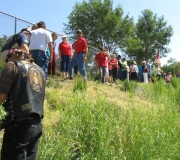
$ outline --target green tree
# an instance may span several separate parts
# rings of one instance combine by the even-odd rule
[[[176,61],[176,59],[174,58],[170,58],[167,62],[167,64],[162,67],[162,69],[165,73],[169,72],[173,72],[171,73],[176,74],[176,71],[180,71],[180,62]]]
[[[4,35],[1,39],[0,37],[0,54],[1,54],[2,49],[6,42],[8,37]],[[1,72],[3,67],[0,61],[0,74]],[[1,56],[2,55],[0,55],[0,56]]]
[[[68,24],[63,24],[65,25],[64,32],[69,35],[71,35],[71,38],[75,39],[76,37],[76,33],[77,29],[81,29],[83,32],[83,34],[88,41],[88,44],[96,48],[99,48],[99,46],[108,46],[110,52],[112,53],[116,53],[116,55],[119,51],[124,52],[127,42],[131,37],[135,30],[135,27],[133,22],[133,18],[129,17],[129,15],[124,15],[124,13],[122,8],[119,4],[116,8],[113,8],[113,1],[111,0],[90,0],[87,2],[84,0],[80,3],[81,2],[76,2],[74,7],[72,11],[68,17],[69,21]],[[88,55],[87,63],[88,67],[93,68],[94,66],[92,62],[94,61],[94,56],[96,52],[97,54],[97,49],[92,49],[94,48],[89,47],[89,57]]]
[[[144,10],[143,12],[142,10],[142,15],[140,16],[136,25],[136,28],[134,45],[140,46],[142,46],[134,49],[128,47],[127,50],[128,55],[133,56],[131,55],[135,55],[138,62],[144,59],[147,60],[153,60],[158,51],[159,49],[160,51],[160,56],[162,57],[166,57],[166,56],[170,51],[169,47],[168,49],[169,42],[170,44],[170,39],[173,34],[173,30],[171,26],[167,26],[167,22],[165,21],[163,15],[162,17],[158,17],[157,14],[153,14],[153,12],[149,10]]]
[[[2,48],[5,44],[8,38],[8,37],[4,35],[1,39],[0,37],[0,54],[2,49]]]

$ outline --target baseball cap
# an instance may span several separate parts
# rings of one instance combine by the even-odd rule
[[[62,38],[66,38],[68,36],[64,35],[63,34]]]
[[[82,34],[82,30],[79,29],[79,31],[78,29],[76,33],[78,34],[78,33]]]

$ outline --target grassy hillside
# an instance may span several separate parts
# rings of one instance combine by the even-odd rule
[[[47,82],[45,108],[45,117],[43,120],[43,127],[44,125],[43,135],[40,142],[37,160],[73,160],[77,159],[86,160],[117,160],[121,159],[136,160],[161,160],[170,159],[175,160],[180,159],[179,150],[179,114],[180,84],[178,79],[173,79],[170,84],[164,85],[162,81],[152,84],[146,84],[123,82],[117,82],[117,84],[109,85],[103,85],[99,83],[89,81],[86,88],[79,79],[77,83],[65,82],[51,80]]]

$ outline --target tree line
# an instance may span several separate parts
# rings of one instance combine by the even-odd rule
[[[153,60],[159,49],[161,58],[166,57],[169,52],[172,51],[168,47],[170,41],[173,34],[173,30],[172,26],[167,24],[167,21],[165,21],[164,16],[158,17],[159,16],[148,9],[143,10],[139,16],[137,23],[134,22],[134,18],[129,16],[129,13],[125,15],[123,9],[120,4],[114,8],[112,0],[93,0],[85,1],[80,2],[76,2],[71,12],[68,17],[68,24],[64,24],[64,32],[69,35],[74,39],[76,36],[76,29],[82,29],[84,36],[87,38],[89,45],[99,48],[99,46],[108,46],[110,52],[116,54],[120,53],[124,56],[134,59],[139,63],[143,60]],[[93,56],[89,61],[89,62],[93,60]]]

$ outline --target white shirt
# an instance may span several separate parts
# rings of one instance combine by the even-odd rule
[[[29,50],[40,50],[45,51],[47,48],[47,44],[51,42],[52,42],[52,37],[49,31],[46,30],[42,28],[38,28],[38,29],[33,30],[31,33],[30,41]]]
[[[138,69],[137,65],[132,64],[130,67],[130,71],[133,72],[137,72],[138,74]]]

